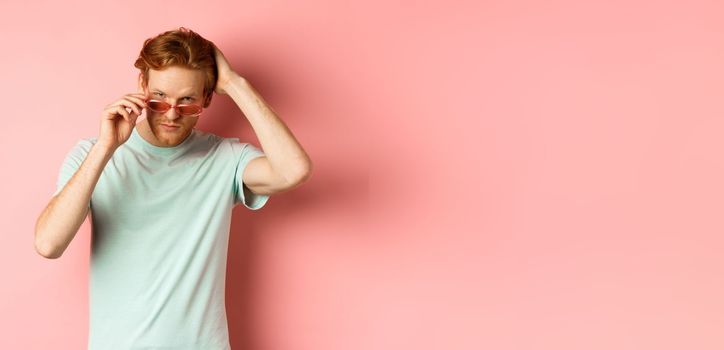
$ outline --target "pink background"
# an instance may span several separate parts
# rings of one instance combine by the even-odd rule
[[[98,135],[101,108],[136,88],[134,61],[145,38],[183,24],[218,44],[239,74],[248,78],[296,135],[316,164],[311,180],[296,190],[275,196],[258,212],[235,208],[228,271],[227,305],[232,347],[245,349],[724,349],[724,179],[722,98],[724,73],[723,6],[717,2],[605,1],[441,1],[435,2],[246,1],[164,2],[130,1],[73,3],[26,1],[0,4],[2,114],[0,205],[0,349],[81,349],[86,347],[89,226],[87,221],[60,260],[45,260],[33,250],[34,223],[53,192],[62,158],[78,139]],[[227,96],[215,96],[208,118],[199,122],[198,128],[259,144],[244,116]]]

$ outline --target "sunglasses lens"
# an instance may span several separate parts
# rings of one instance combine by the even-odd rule
[[[200,106],[194,105],[181,105],[183,106],[179,106],[179,110],[180,114],[189,116],[196,115],[200,113],[202,109]]]
[[[163,102],[157,101],[149,101],[147,104],[148,108],[155,112],[159,112],[162,113],[168,110],[170,106],[167,104]]]
[[[195,105],[179,105],[177,109],[180,115],[189,116],[194,116],[200,114],[202,110],[201,106]],[[147,102],[148,108],[153,111],[159,113],[164,113],[170,109],[172,106],[162,101],[157,101],[151,100]]]

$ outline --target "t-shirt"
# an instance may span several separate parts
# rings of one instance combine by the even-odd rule
[[[159,147],[146,142],[134,128],[127,142],[118,147],[103,170],[90,199],[92,229],[89,286],[89,349],[230,349],[225,306],[225,284],[227,253],[232,208],[241,203],[250,210],[260,209],[269,199],[268,195],[253,194],[242,182],[243,171],[250,160],[265,154],[250,143],[240,143],[238,138],[225,138],[196,129],[180,144],[174,147]],[[68,153],[60,170],[55,194],[59,193],[86,157],[97,138],[80,139]]]

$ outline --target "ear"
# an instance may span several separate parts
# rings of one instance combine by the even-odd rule
[[[139,73],[138,78],[138,92],[141,93],[145,93],[145,87],[143,83],[143,74],[141,73]]]

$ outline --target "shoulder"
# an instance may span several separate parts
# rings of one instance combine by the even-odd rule
[[[226,137],[208,132],[197,130],[198,138],[211,140],[216,143],[220,144],[221,148],[234,154],[234,155],[238,155],[242,153],[247,151],[252,148],[256,148],[250,143],[241,141],[239,137]]]
[[[246,142],[242,142],[238,137],[226,137],[206,131],[195,129],[195,139],[194,144],[200,147],[202,145],[218,156],[229,157],[233,159],[237,159],[252,153],[255,153],[258,149],[251,144]]]
[[[224,142],[224,137],[218,135],[211,132],[205,131],[198,129],[194,129],[194,139],[195,137],[194,143],[198,143],[212,145],[219,144]]]
[[[98,138],[94,136],[95,137],[88,137],[79,139],[78,142],[79,144],[90,145],[92,146],[93,145],[97,143],[98,139]]]
[[[89,153],[91,149],[97,142],[97,137],[88,137],[84,138],[78,139],[69,152],[79,154],[77,153],[84,154]]]

